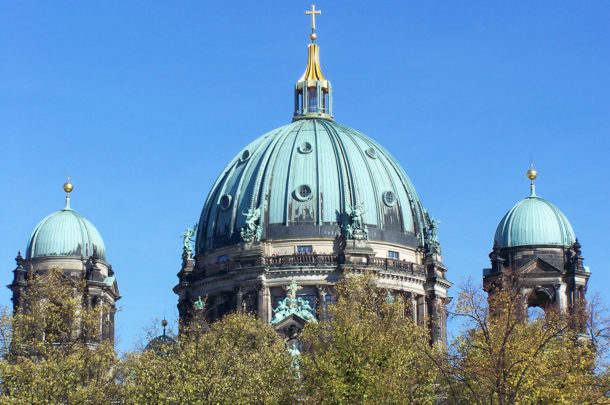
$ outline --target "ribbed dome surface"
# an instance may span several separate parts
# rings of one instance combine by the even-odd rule
[[[261,209],[262,240],[327,237],[332,238],[339,234],[341,217],[355,204],[363,204],[363,222],[368,226],[369,240],[386,241],[414,246],[423,246],[424,213],[420,201],[410,180],[400,166],[384,148],[362,133],[331,120],[319,119],[302,119],[274,130],[257,139],[240,152],[228,165],[216,181],[203,207],[197,237],[196,254],[239,242],[241,228],[245,226],[246,214],[250,209]]]
[[[105,247],[101,236],[93,224],[70,208],[68,203],[65,208],[46,217],[39,223],[33,232],[27,247],[26,258],[32,258],[54,256],[82,256],[87,257],[92,255],[95,249],[100,260],[105,260],[106,256]]]
[[[547,245],[570,246],[576,241],[573,229],[565,215],[555,206],[549,202],[534,195],[532,195],[517,203],[503,218],[498,225],[495,235],[495,242],[501,247],[507,247],[531,245]]]

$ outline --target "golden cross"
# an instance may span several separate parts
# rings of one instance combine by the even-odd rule
[[[305,14],[307,15],[311,15],[311,24],[312,34],[315,30],[315,15],[321,15],[321,10],[315,10],[315,5],[312,5],[311,7],[311,11],[306,11]]]

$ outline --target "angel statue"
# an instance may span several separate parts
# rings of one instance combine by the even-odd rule
[[[198,227],[198,223],[195,223],[192,228],[188,228],[180,235],[183,239],[183,255],[187,256],[188,258],[192,258],[193,248],[192,241]]]

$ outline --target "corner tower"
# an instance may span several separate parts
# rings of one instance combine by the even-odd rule
[[[106,260],[106,250],[101,235],[92,223],[71,208],[69,193],[73,191],[74,187],[69,178],[63,187],[66,195],[64,208],[44,218],[34,229],[27,245],[25,259],[19,251],[16,259],[17,267],[15,268],[13,281],[8,287],[13,293],[12,301],[14,309],[26,305],[23,293],[27,287],[28,277],[35,275],[44,276],[50,269],[61,269],[64,276],[80,281],[85,279],[87,295],[84,299],[84,304],[94,306],[102,305],[108,309],[100,320],[101,335],[104,340],[114,340],[114,316],[116,309],[115,303],[120,297],[117,284],[112,267]]]
[[[504,216],[498,225],[495,233],[493,250],[490,254],[491,268],[483,270],[483,279],[484,289],[490,294],[503,287],[517,288],[520,293],[523,312],[532,307],[538,307],[546,311],[552,310],[562,314],[571,313],[584,301],[590,271],[583,263],[580,244],[567,218],[556,206],[536,195],[534,181],[537,177],[537,173],[531,165],[526,175],[530,182],[530,192],[528,196],[513,206]]]
[[[265,322],[271,322],[273,312],[287,296],[286,288],[294,280],[301,288],[296,299],[306,300],[317,315],[323,314],[325,305],[333,300],[333,286],[345,270],[356,272],[372,271],[376,276],[378,286],[393,294],[401,294],[411,303],[412,315],[421,324],[429,321],[434,340],[445,340],[447,291],[451,284],[446,278],[436,231],[437,225],[424,208],[407,174],[387,150],[365,134],[335,121],[332,110],[332,86],[322,74],[313,18],[320,12],[312,7],[312,29],[305,72],[297,81],[295,87],[295,108],[292,122],[263,135],[238,152],[222,171],[205,200],[196,232],[186,231],[182,270],[178,273],[179,281],[174,290],[179,297],[180,318],[187,322],[199,297],[207,297],[206,307],[211,321],[229,311],[240,310],[255,313]],[[188,242],[189,234],[196,236],[194,251]]]

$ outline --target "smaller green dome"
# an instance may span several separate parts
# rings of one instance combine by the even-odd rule
[[[508,247],[534,245],[546,245],[569,246],[573,245],[575,241],[575,235],[573,229],[565,215],[553,204],[535,195],[533,184],[531,195],[519,202],[507,212],[500,222],[496,230],[494,241],[500,247]]]
[[[105,246],[100,234],[93,224],[70,208],[69,198],[66,198],[66,204],[65,208],[46,217],[37,225],[30,238],[26,252],[26,259],[54,256],[70,256],[85,257],[92,256],[95,251],[100,260],[106,260]]]

